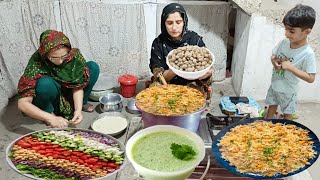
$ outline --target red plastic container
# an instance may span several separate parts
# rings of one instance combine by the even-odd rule
[[[135,76],[130,74],[126,74],[119,77],[118,80],[120,84],[120,91],[122,96],[128,98],[133,97],[135,94],[136,89],[136,85],[138,81],[138,78]]]

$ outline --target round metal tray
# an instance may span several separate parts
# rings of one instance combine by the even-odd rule
[[[22,175],[23,175],[32,179],[41,180],[45,180],[42,178],[38,178],[33,176],[29,174],[25,174],[18,170],[13,163],[9,157],[9,156],[11,153],[11,149],[15,144],[16,142],[25,137],[31,135],[35,133],[41,132],[45,132],[53,130],[75,130],[85,132],[89,132],[95,134],[99,134],[104,136],[115,141],[119,146],[122,151],[124,151],[124,156],[125,154],[125,145],[115,138],[109,135],[108,135],[98,132],[92,130],[77,128],[52,128],[50,129],[46,129],[37,131],[30,133],[27,134],[19,138],[18,138],[9,144],[6,149],[6,160],[10,167],[14,169],[14,170]],[[95,178],[95,180],[101,180],[113,175],[121,170],[126,166],[127,162],[128,161],[126,155],[123,162],[123,163],[120,167],[120,168],[111,173],[110,173],[105,176],[99,178]]]

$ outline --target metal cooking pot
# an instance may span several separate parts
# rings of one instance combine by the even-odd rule
[[[152,114],[144,111],[139,108],[141,112],[141,115],[144,127],[145,128],[155,125],[174,125],[180,127],[185,128],[194,132],[197,132],[201,118],[201,116],[204,111],[206,107],[205,105],[204,107],[197,111],[193,113],[184,115],[176,116],[165,116]]]
[[[122,102],[123,98],[120,94],[116,93],[109,93],[105,95],[100,97],[99,100],[100,104],[100,108],[102,112],[106,112],[115,111],[121,112],[123,107],[123,106]]]

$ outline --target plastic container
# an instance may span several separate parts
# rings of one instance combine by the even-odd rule
[[[130,74],[126,74],[119,77],[118,80],[120,84],[120,91],[122,96],[128,98],[133,97],[135,94],[136,89],[136,85],[138,81],[138,78],[135,76]]]
[[[127,157],[132,164],[136,171],[146,179],[149,180],[149,179],[156,180],[183,180],[190,176],[194,170],[198,165],[204,158],[205,154],[205,146],[203,140],[195,133],[183,128],[170,125],[157,125],[139,131],[132,136],[128,141],[126,145],[126,153]],[[190,139],[195,142],[199,150],[199,154],[197,157],[197,161],[193,164],[186,168],[176,171],[169,172],[152,170],[147,167],[144,167],[140,165],[132,158],[132,154],[131,150],[136,141],[142,137],[155,132],[167,132],[170,131],[177,133],[186,137]]]

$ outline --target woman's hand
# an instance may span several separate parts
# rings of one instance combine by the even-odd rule
[[[72,120],[70,122],[73,124],[78,124],[83,120],[83,116],[81,110],[80,111],[78,110],[74,112],[74,116]]]
[[[68,120],[62,117],[53,115],[52,118],[51,118],[47,120],[46,121],[50,127],[55,128],[63,128],[68,127]]]
[[[197,79],[201,80],[205,79],[211,76],[212,76],[213,72],[213,68],[210,68],[208,72],[206,74],[199,78]]]

